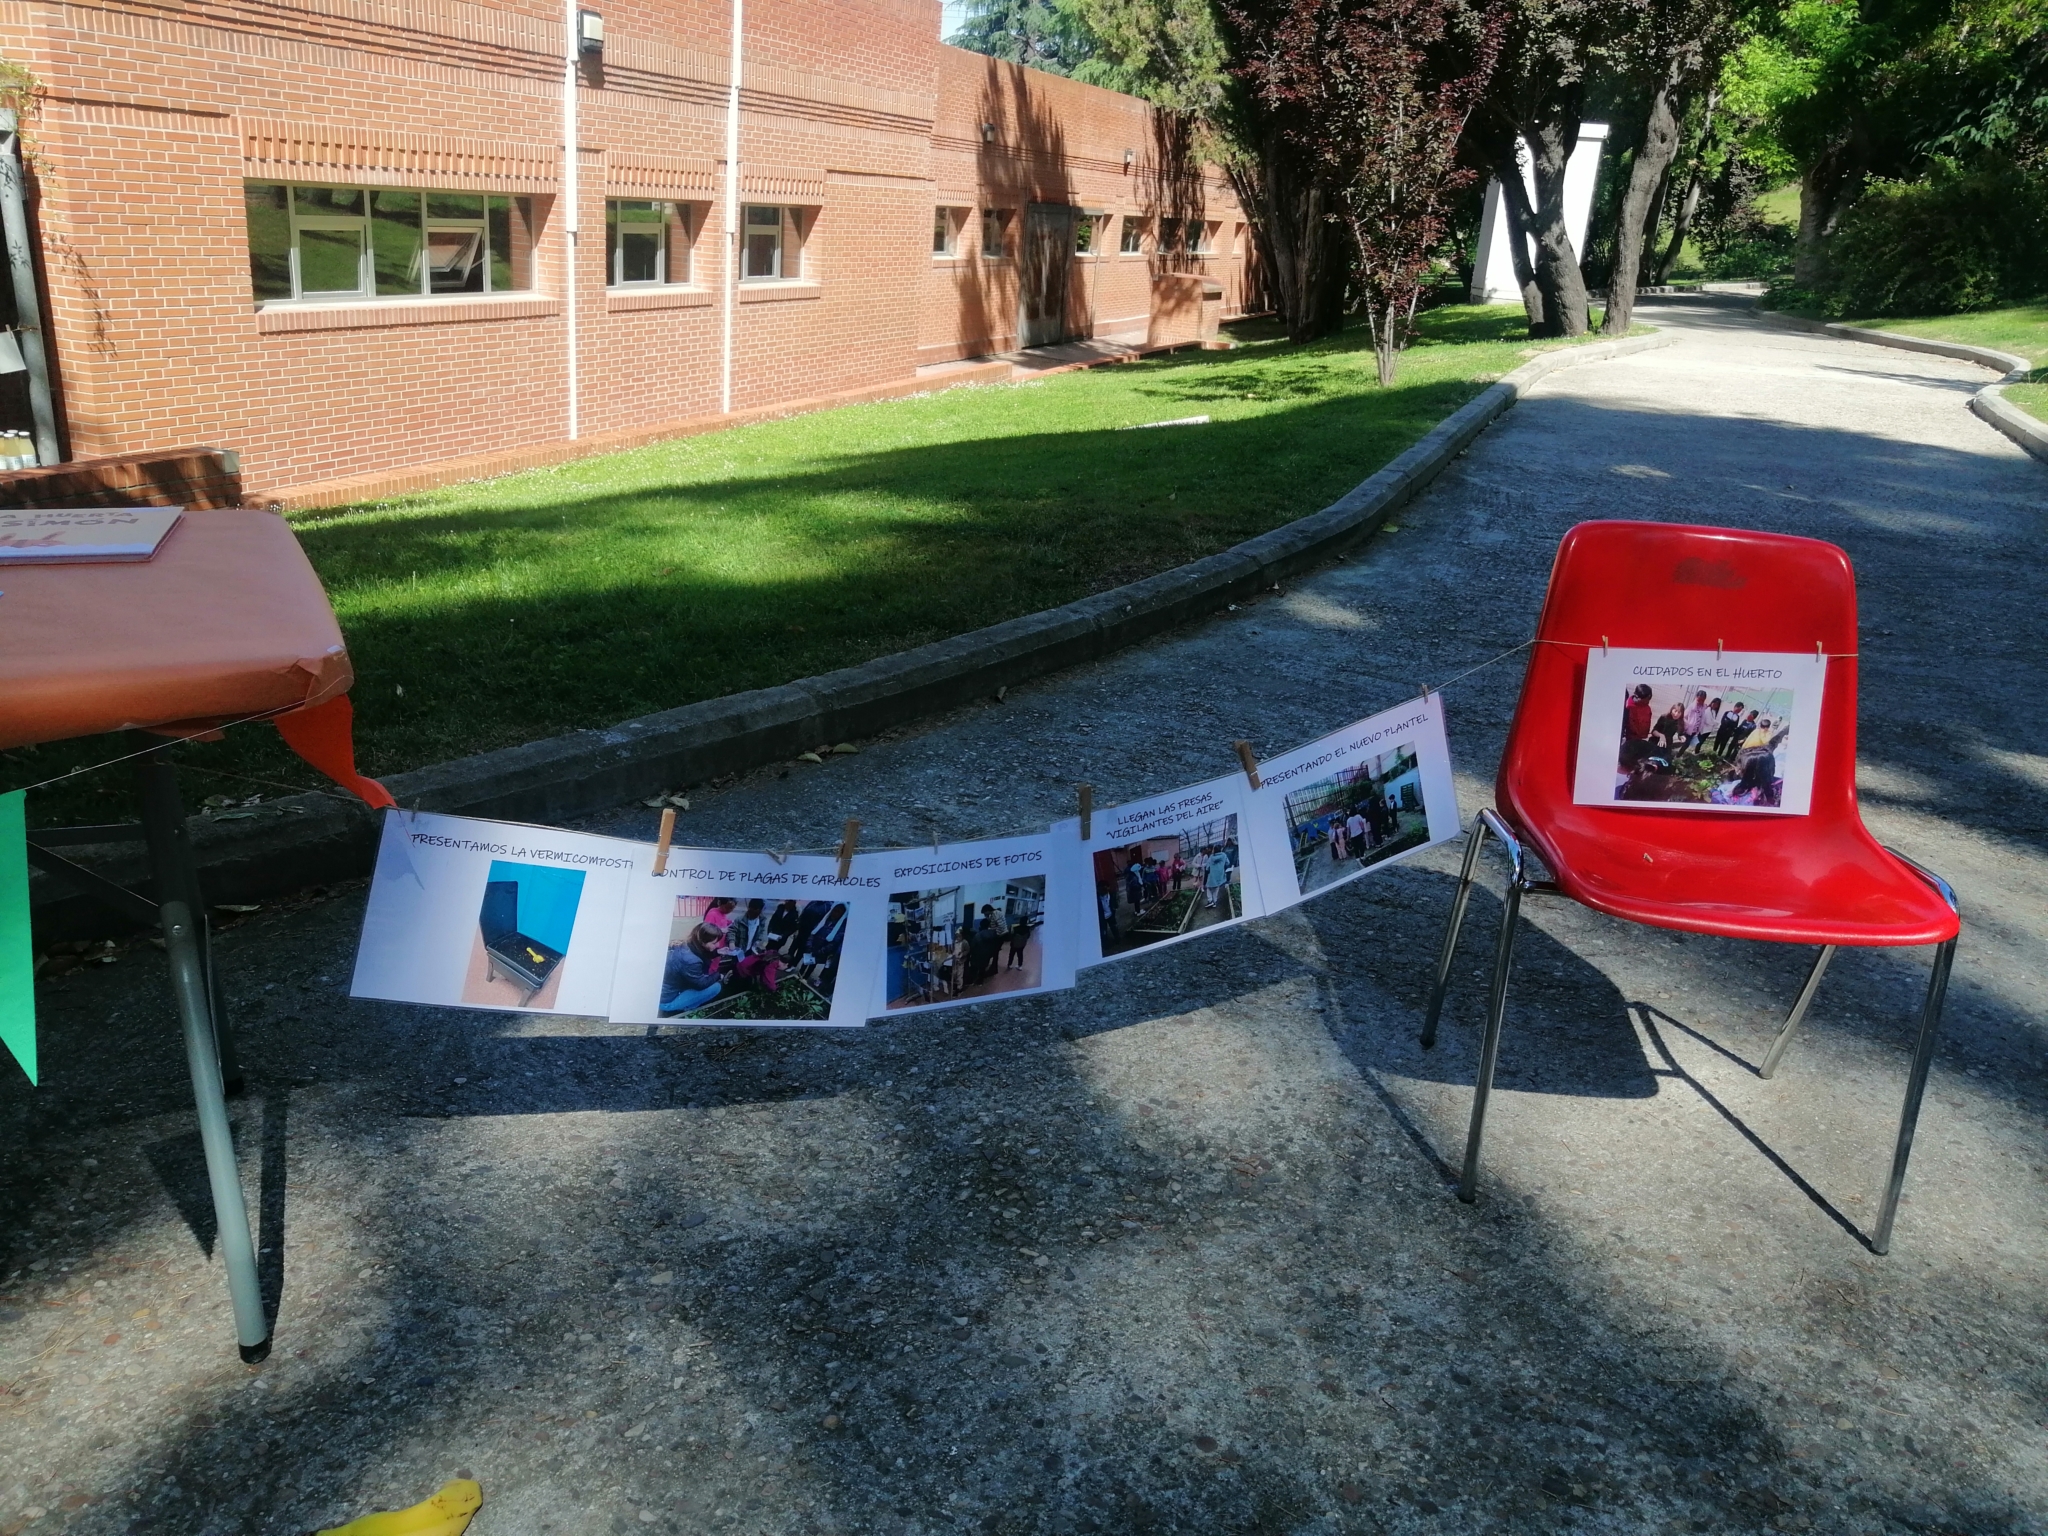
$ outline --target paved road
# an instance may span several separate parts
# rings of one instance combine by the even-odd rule
[[[7,1225],[0,1277],[0,1529],[289,1532],[417,1498],[463,1467],[487,1488],[476,1532],[905,1532],[2038,1531],[2048,1525],[2041,1035],[2048,732],[2039,549],[2048,473],[1966,413],[1979,369],[1772,330],[1730,310],[1660,305],[1679,346],[1551,377],[1369,551],[1244,611],[834,760],[700,794],[684,826],[705,843],[821,843],[848,813],[892,841],[1015,830],[1061,815],[1079,778],[1105,803],[1227,770],[1232,736],[1275,749],[1392,702],[1526,636],[1558,534],[1583,517],[1641,515],[1780,528],[1844,543],[1863,583],[1863,789],[1878,834],[1954,879],[1969,922],[1894,1255],[1875,1259],[1847,1232],[1875,1206],[1925,954],[1845,954],[1784,1074],[1765,1084],[1751,1071],[1800,975],[1802,954],[1637,930],[1564,905],[1533,909],[1478,1208],[1449,1195],[1469,1094],[1481,931],[1438,1052],[1412,1043],[1452,865],[1441,852],[1262,923],[1092,972],[1071,994],[882,1024],[856,1036],[671,1034],[346,1002],[358,892],[271,910],[229,935],[227,965],[259,1083],[237,1112],[281,1311],[278,1355],[258,1374],[234,1364],[180,1070],[153,951],[51,986],[42,1095],[0,1085]],[[1518,683],[1512,662],[1477,674],[1448,695],[1466,809],[1480,804]],[[646,832],[639,809],[597,824]]]

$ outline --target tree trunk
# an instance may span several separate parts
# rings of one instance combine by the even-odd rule
[[[1332,262],[1333,240],[1322,193],[1294,161],[1277,131],[1262,135],[1256,165],[1232,165],[1229,175],[1251,220],[1253,234],[1268,273],[1275,310],[1291,340],[1306,341],[1327,333],[1341,317],[1341,292],[1332,297],[1331,286],[1341,262]]]
[[[1618,221],[1615,258],[1610,279],[1602,333],[1622,337],[1631,329],[1646,233],[1646,215],[1674,159],[1679,139],[1679,121],[1674,109],[1675,84],[1669,72],[1653,92],[1642,144],[1638,147]]]
[[[1643,218],[1642,233],[1644,250],[1654,250],[1656,243],[1656,233],[1662,219],[1663,210],[1668,200],[1673,174],[1671,165],[1668,163],[1658,181]]]
[[[1822,277],[1825,241],[1832,235],[1841,215],[1861,188],[1863,174],[1860,135],[1853,133],[1849,140],[1830,145],[1801,175],[1799,223],[1794,258],[1794,285],[1803,289],[1816,289]]]
[[[1532,228],[1536,240],[1535,277],[1547,311],[1543,335],[1574,337],[1588,330],[1588,306],[1586,290],[1566,220],[1564,201],[1566,164],[1578,140],[1585,88],[1575,83],[1546,93],[1530,121],[1523,125],[1523,137],[1529,148],[1536,191]]]
[[[1718,101],[1718,89],[1710,87],[1706,96],[1700,135],[1691,161],[1686,187],[1674,219],[1670,241],[1655,266],[1653,280],[1658,286],[1665,283],[1686,239],[1703,194],[1706,154],[1711,144]]]
[[[1524,305],[1531,335],[1546,334],[1546,313],[1542,294],[1536,283],[1528,244],[1533,217],[1528,199],[1516,133],[1512,127],[1490,116],[1486,120],[1471,123],[1467,128],[1479,157],[1488,165],[1501,189],[1501,215],[1507,225],[1511,265]]]
[[[1530,233],[1534,220],[1515,139],[1510,136],[1506,157],[1494,165],[1495,177],[1502,189],[1502,214],[1508,226],[1511,265],[1521,294],[1531,335],[1549,334],[1548,317],[1544,296],[1537,283],[1530,253]]]

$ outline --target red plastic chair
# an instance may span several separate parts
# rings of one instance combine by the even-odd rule
[[[1918,1033],[1891,1171],[1870,1247],[1886,1253],[1929,1070],[1959,928],[1957,901],[1945,881],[1873,840],[1860,819],[1854,786],[1857,628],[1853,570],[1844,550],[1821,541],[1741,530],[1613,520],[1577,525],[1562,540],[1496,784],[1496,809],[1481,812],[1470,834],[1420,1043],[1432,1047],[1479,853],[1489,835],[1501,842],[1511,862],[1459,1196],[1474,1201],[1485,1118],[1496,1065],[1522,894],[1556,893],[1614,917],[1684,931],[1821,946],[1817,959],[1759,1073],[1772,1077],[1838,946],[1938,945]],[[1780,817],[1574,804],[1573,782],[1587,652],[1608,643],[1626,647],[1806,653],[1819,643],[1829,655],[1810,814]],[[1551,880],[1531,877],[1529,852],[1551,872]]]

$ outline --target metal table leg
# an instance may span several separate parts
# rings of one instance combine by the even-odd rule
[[[270,1349],[270,1328],[262,1304],[252,1236],[237,1167],[223,1089],[223,1065],[217,1040],[214,980],[183,814],[171,765],[156,752],[137,760],[142,816],[176,1001],[180,1014],[222,1257],[225,1264],[241,1356],[249,1364],[265,1359]]]
[[[161,748],[136,759],[138,797],[158,902],[177,900],[185,902],[193,915],[209,1000],[224,1089],[229,1095],[240,1094],[244,1081],[237,1045],[226,1011],[213,960],[206,903],[200,889],[173,765]],[[131,739],[147,745],[152,739],[131,734]],[[163,848],[158,845],[159,828],[163,829]]]

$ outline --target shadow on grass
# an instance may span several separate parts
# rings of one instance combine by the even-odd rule
[[[1427,371],[1387,392],[1361,382],[1370,354],[1350,335],[1240,363],[1193,355],[1128,366],[1112,401],[1134,425],[1209,410],[1211,423],[1138,432],[1096,427],[793,454],[740,432],[719,439],[731,459],[707,475],[701,440],[406,503],[304,518],[299,535],[332,595],[355,662],[358,762],[382,774],[829,671],[1073,600],[1209,554],[1323,507],[1421,436],[1484,386]],[[264,728],[242,728],[221,743],[183,748],[188,798],[277,792],[206,771],[311,788],[315,781]],[[115,819],[125,811],[125,787],[93,782],[32,796],[35,824]],[[115,754],[105,741],[89,740],[0,755],[6,782],[31,782]],[[1489,339],[1500,323],[1486,316],[1461,324],[1460,338]],[[884,408],[852,424],[882,438],[895,421]],[[862,441],[838,425],[835,442]]]

